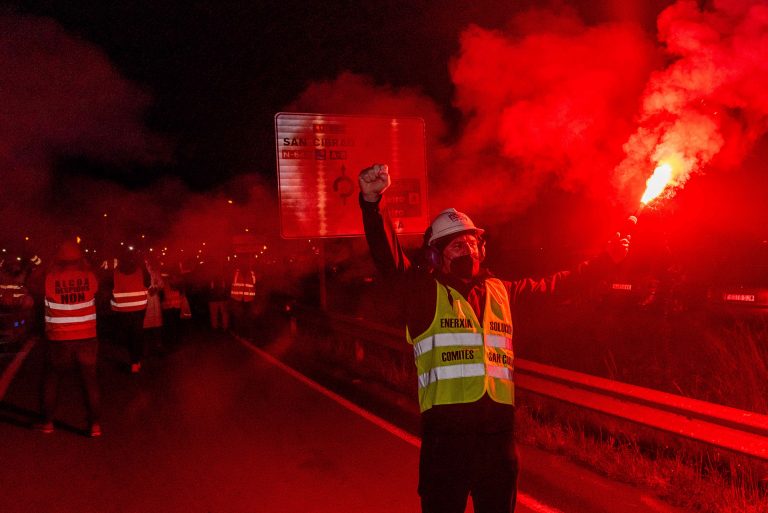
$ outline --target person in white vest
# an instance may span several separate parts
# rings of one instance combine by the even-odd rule
[[[422,415],[422,438],[418,488],[423,513],[463,513],[470,495],[476,513],[506,513],[514,511],[516,501],[518,465],[514,441],[514,365],[512,309],[517,304],[533,297],[572,292],[587,283],[594,283],[627,255],[629,241],[618,234],[609,243],[605,253],[574,268],[543,279],[502,280],[483,267],[486,253],[483,231],[467,215],[452,208],[441,211],[424,233],[424,266],[412,265],[400,245],[395,231],[385,209],[380,207],[382,196],[391,183],[387,165],[375,164],[359,173],[360,204],[366,238],[373,258],[381,274],[396,282],[406,325],[406,340],[412,345],[418,377],[418,398]]]
[[[131,373],[138,373],[141,368],[141,363],[144,356],[144,342],[143,323],[148,301],[149,275],[142,262],[133,248],[129,247],[124,249],[112,274],[112,297],[110,303],[114,316],[116,327],[115,333],[118,340],[129,352]]]

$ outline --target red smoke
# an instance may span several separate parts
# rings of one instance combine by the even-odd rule
[[[207,195],[191,193],[178,179],[136,180],[134,175],[170,160],[171,148],[169,142],[146,127],[143,120],[152,100],[148,92],[121,76],[102,50],[68,33],[52,19],[9,15],[0,17],[0,169],[3,175],[0,190],[0,219],[7,228],[0,241],[10,255],[23,251],[49,256],[64,237],[81,236],[83,246],[95,262],[115,256],[121,243],[152,252],[158,259],[172,265],[182,260],[220,260],[230,253],[232,235],[248,233],[263,241],[276,239],[278,222],[275,193],[254,175],[240,177]],[[87,172],[62,168],[61,161],[72,156],[99,168],[99,174],[119,173],[125,182],[151,182],[151,187],[128,189],[105,177],[97,180]],[[269,248],[269,257],[278,248]]]
[[[711,165],[727,168],[737,166],[758,138],[765,134],[768,111],[768,94],[765,90],[768,72],[768,6],[764,2],[737,0],[715,1],[712,9],[700,9],[694,1],[680,1],[666,9],[658,18],[659,39],[665,46],[673,63],[652,75],[643,94],[642,108],[638,117],[638,128],[625,145],[627,156],[616,169],[617,184],[628,185],[631,192],[638,189],[637,183],[661,160],[671,158],[676,160],[674,183],[680,187],[693,173]]]
[[[526,12],[513,19],[505,33],[469,25],[461,35],[461,48],[449,67],[456,91],[455,104],[464,116],[464,127],[457,142],[449,147],[439,141],[444,126],[431,100],[411,90],[401,91],[385,86],[375,86],[361,77],[345,73],[334,82],[314,85],[287,110],[323,112],[398,114],[420,115],[426,119],[427,132],[434,137],[427,143],[434,156],[429,161],[431,204],[437,210],[449,204],[468,211],[502,215],[500,222],[529,207],[543,189],[556,185],[567,190],[586,191],[597,198],[616,197],[610,183],[611,171],[622,156],[622,145],[636,127],[631,121],[639,106],[639,96],[659,55],[652,42],[636,25],[610,24],[588,28],[573,12],[539,10]]]
[[[515,15],[504,30],[492,30],[470,25],[460,34],[460,50],[449,65],[455,89],[455,105],[463,115],[461,134],[451,146],[434,139],[429,142],[433,157],[429,161],[431,205],[435,209],[449,204],[503,223],[529,208],[544,194],[556,189],[589,198],[600,209],[618,202],[624,209],[636,207],[647,179],[659,160],[673,152],[677,154],[676,184],[681,185],[692,171],[708,166],[736,167],[766,130],[768,67],[768,16],[765,2],[737,0],[718,1],[710,9],[700,9],[695,1],[679,1],[658,16],[658,42],[637,24],[626,22],[588,25],[567,7],[531,10]],[[399,91],[347,73],[335,81],[314,85],[289,109],[318,112],[403,113],[425,116],[429,133],[443,133],[443,126],[430,99],[411,90]]]
[[[532,11],[518,16],[505,33],[470,26],[462,35],[461,51],[450,67],[457,90],[457,104],[468,120],[467,129],[450,158],[456,177],[461,183],[490,183],[493,190],[504,194],[488,195],[484,187],[475,187],[475,194],[464,199],[474,205],[483,205],[500,214],[517,213],[528,207],[545,187],[555,186],[568,190],[585,191],[595,198],[612,197],[609,179],[611,171],[621,154],[621,145],[634,128],[631,119],[638,106],[638,96],[656,60],[656,51],[639,27],[629,24],[608,24],[589,28],[571,12]]]
[[[435,102],[415,89],[403,88],[398,89],[387,85],[375,84],[371,78],[349,72],[345,72],[339,75],[335,80],[313,83],[295,100],[284,109],[290,112],[320,112],[334,114],[386,115],[397,116],[418,116],[424,118],[427,128],[427,148],[433,150],[439,148],[441,138],[445,136],[445,125],[440,112]]]
[[[122,192],[116,187],[63,175],[55,170],[62,157],[82,157],[105,166],[127,166],[132,163],[149,164],[168,159],[169,149],[163,139],[145,128],[143,118],[151,97],[138,86],[121,77],[102,51],[84,41],[68,34],[53,20],[28,16],[0,15],[0,165],[3,185],[0,189],[0,216],[5,226],[12,227],[14,237],[29,235],[33,244],[56,244],[65,233],[70,235],[100,222],[104,209],[128,214],[143,202],[134,197],[124,201]],[[7,241],[17,247],[18,241]]]

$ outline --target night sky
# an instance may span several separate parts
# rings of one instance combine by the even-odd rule
[[[448,70],[448,61],[459,49],[459,32],[471,23],[501,29],[513,14],[536,2],[510,2],[495,0],[476,2],[432,2],[417,0],[360,2],[186,1],[106,1],[13,1],[14,11],[53,18],[69,33],[103,50],[122,76],[144,89],[153,98],[146,119],[148,126],[174,141],[173,159],[163,171],[181,176],[193,189],[202,190],[221,184],[235,174],[255,172],[274,177],[273,115],[291,102],[312,82],[330,80],[345,71],[368,75],[377,83],[418,88],[437,102],[447,120],[456,126],[461,118],[451,105],[454,92]],[[577,7],[578,13],[594,22],[633,14],[652,31],[654,7],[638,7],[634,13],[625,14],[607,4],[595,6],[593,1]],[[143,184],[141,176],[122,176],[126,184]]]
[[[693,147],[697,170],[668,209],[668,233],[701,235],[705,231],[758,241],[768,235],[755,219],[768,214],[754,203],[767,185],[759,163],[767,113],[761,95],[743,77],[714,91],[694,90],[686,100],[686,110],[649,111],[648,98],[679,90],[675,61],[702,62],[695,48],[685,45],[692,19],[698,26],[697,40],[708,42],[707,27],[716,27],[729,40],[711,45],[724,67],[740,54],[735,32],[746,31],[757,54],[766,40],[765,27],[746,24],[743,6],[754,2],[691,3],[666,1],[540,2],[481,1],[293,2],[162,1],[38,1],[6,2],[4,22],[14,36],[6,36],[4,82],[15,84],[14,108],[0,129],[11,136],[2,156],[10,172],[1,213],[11,219],[30,219],[25,208],[8,203],[9,194],[26,206],[45,205],[41,220],[15,223],[41,235],[52,216],[69,232],[94,220],[110,207],[133,232],[148,231],[158,237],[185,238],[178,211],[193,210],[203,226],[218,214],[211,198],[233,197],[240,206],[275,204],[274,114],[286,110],[338,113],[383,113],[419,115],[427,120],[433,214],[450,202],[474,214],[506,243],[528,246],[593,246],[632,207],[650,167],[643,137],[661,127],[660,115],[693,123],[690,105],[714,119],[725,143],[704,142],[719,149],[712,155]],[[64,192],[85,199],[95,187],[101,198],[67,223],[71,208],[59,201]],[[732,68],[758,83],[765,74],[765,67],[747,59]],[[747,201],[718,204],[724,181]],[[133,208],[142,204],[144,216],[162,220],[155,230]],[[455,184],[471,184],[473,192],[457,195]]]

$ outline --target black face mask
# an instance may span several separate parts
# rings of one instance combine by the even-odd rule
[[[463,255],[453,258],[450,262],[450,273],[461,279],[466,280],[471,279],[479,268],[479,261],[477,264],[474,258],[469,254]]]

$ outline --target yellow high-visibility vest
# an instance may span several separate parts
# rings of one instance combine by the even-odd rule
[[[477,402],[486,392],[496,402],[514,405],[512,322],[508,293],[501,280],[490,278],[485,281],[486,289],[486,301],[482,326],[467,299],[454,289],[436,281],[437,296],[435,316],[427,331],[412,339],[407,327],[406,334],[409,343],[413,345],[418,377],[418,391],[420,407],[422,413],[435,405]]]

